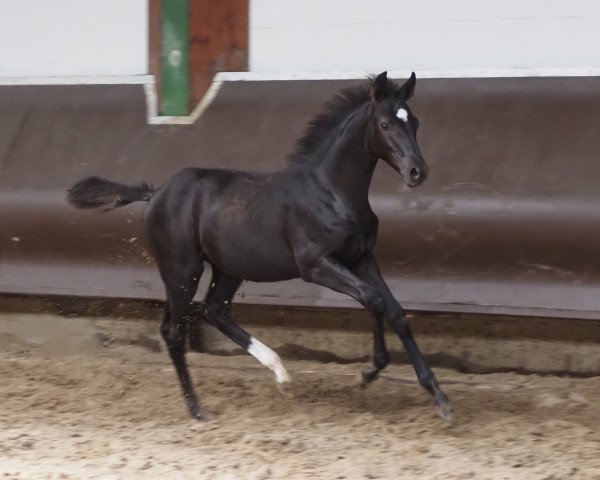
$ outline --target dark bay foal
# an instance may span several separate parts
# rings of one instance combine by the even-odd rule
[[[234,321],[231,314],[231,302],[242,281],[271,282],[301,277],[305,280],[351,296],[363,305],[372,316],[374,345],[373,365],[362,373],[363,384],[369,384],[390,361],[384,338],[384,320],[388,322],[400,338],[415,369],[420,384],[431,394],[442,418],[451,419],[450,403],[416,344],[402,309],[386,285],[372,252],[377,239],[378,221],[369,204],[368,191],[378,159],[383,159],[399,173],[410,188],[420,185],[427,177],[428,169],[416,142],[418,121],[406,103],[414,92],[416,81],[414,74],[401,86],[388,79],[385,72],[357,88],[344,90],[327,105],[326,111],[314,118],[290,159],[289,166],[281,171],[265,174],[216,169],[187,168],[156,190],[147,185],[129,186],[94,177],[83,179],[70,189],[67,200],[78,208],[112,209],[137,201],[149,201],[145,217],[145,230],[166,289],[167,299],[161,331],[178,375],[189,412],[193,417],[202,418],[205,414],[196,396],[185,359],[186,340],[189,322],[199,321],[191,304],[206,262],[211,265],[213,277],[200,314],[203,320],[213,325],[273,371],[280,387],[291,379],[275,352],[251,336]]]

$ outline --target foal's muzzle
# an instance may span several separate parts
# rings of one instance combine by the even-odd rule
[[[429,169],[420,153],[407,155],[399,152],[393,152],[393,154],[388,157],[384,157],[384,159],[395,171],[401,175],[406,185],[411,188],[422,184],[428,176]]]
[[[405,177],[403,174],[406,184],[410,187],[414,187],[419,185],[423,183],[427,177],[429,172],[427,165],[423,162],[422,166],[413,165],[408,171],[408,173]]]
[[[427,177],[429,172],[429,168],[422,157],[401,157],[400,162],[392,165],[401,175],[406,185],[411,188],[421,185]]]

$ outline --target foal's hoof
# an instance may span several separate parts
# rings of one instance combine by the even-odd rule
[[[441,418],[450,423],[454,421],[454,415],[451,408],[450,402],[446,398],[446,401],[436,403],[436,411]]]
[[[378,376],[379,371],[374,369],[367,369],[360,372],[356,375],[356,380],[359,387],[363,389],[366,389]]]
[[[277,382],[276,384],[278,389],[281,394],[287,397],[292,398],[293,396],[289,388],[290,386],[290,382],[285,381],[287,382]]]
[[[454,421],[454,415],[449,404],[448,405],[440,406],[436,406],[436,410],[438,414],[441,418],[445,420],[446,422],[451,423]]]
[[[214,418],[206,409],[202,408],[195,412],[191,414],[192,418],[198,421],[203,422],[208,422],[213,420]]]

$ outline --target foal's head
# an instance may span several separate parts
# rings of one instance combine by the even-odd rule
[[[428,167],[421,153],[416,139],[416,135],[419,122],[406,103],[414,93],[416,78],[414,73],[399,89],[392,81],[387,80],[387,72],[383,72],[374,79],[371,94],[371,106],[366,145],[367,149],[374,155],[384,160],[402,176],[407,186],[412,187],[419,185],[424,181],[428,173]]]

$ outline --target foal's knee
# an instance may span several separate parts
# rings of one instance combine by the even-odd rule
[[[372,315],[380,317],[384,315],[385,311],[385,300],[377,291],[373,289],[369,289],[361,294],[361,301],[366,308]]]

